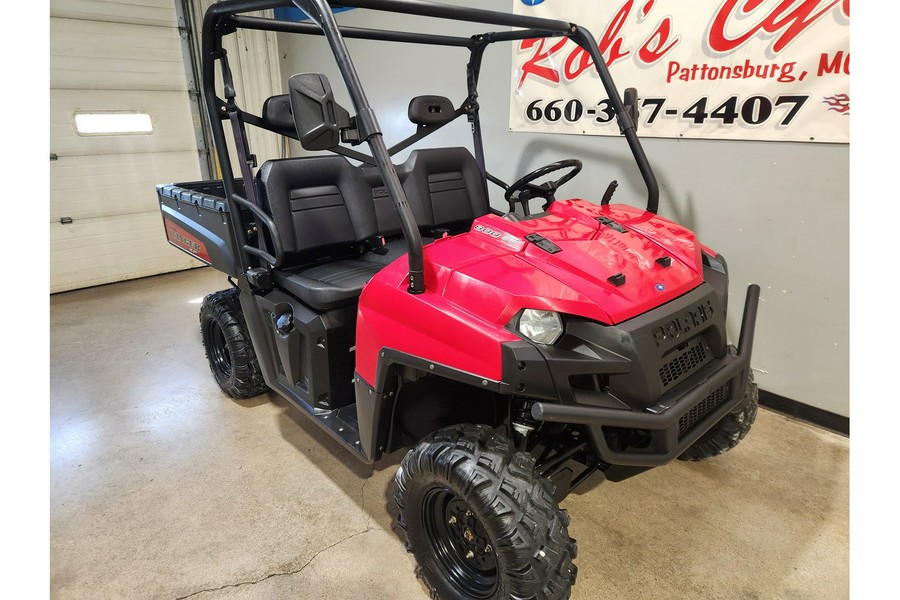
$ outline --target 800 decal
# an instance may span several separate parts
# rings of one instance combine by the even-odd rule
[[[642,98],[640,107],[648,110],[644,124],[650,127],[659,118],[674,118],[701,126],[708,121],[729,127],[737,123],[752,126],[762,125],[772,118],[778,119],[777,126],[782,127],[790,125],[809,98],[809,95],[778,95],[774,100],[764,95],[755,95],[742,99],[734,95],[718,103],[711,102],[708,96],[702,97],[684,109],[666,105],[667,98]],[[560,98],[549,100],[539,98],[528,104],[525,111],[526,118],[533,123],[542,121],[552,123],[562,122],[575,123],[587,118],[600,125],[612,122],[616,116],[611,102],[608,98],[586,106],[581,100]]]

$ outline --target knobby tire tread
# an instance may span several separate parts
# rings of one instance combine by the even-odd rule
[[[425,487],[442,485],[452,490],[472,506],[495,541],[500,581],[495,598],[513,598],[525,600],[554,600],[568,598],[578,572],[572,560],[577,556],[577,544],[568,534],[569,517],[554,501],[554,485],[536,472],[534,458],[527,453],[517,452],[506,438],[485,425],[458,425],[438,431],[421,442],[405,456],[396,477],[397,489],[395,498],[400,510],[399,525],[407,532],[407,549],[415,555],[419,564],[418,574],[424,581],[435,599],[449,600],[458,597],[442,577],[416,513],[418,507],[411,504]]]
[[[249,333],[239,300],[240,290],[236,287],[210,294],[203,299],[199,315],[203,344],[211,370],[220,388],[229,396],[236,399],[248,399],[268,391]],[[231,362],[231,373],[227,377],[218,371],[210,354],[210,344],[213,343],[208,334],[208,323],[211,321],[218,323],[224,335]]]

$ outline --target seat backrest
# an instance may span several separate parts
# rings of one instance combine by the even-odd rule
[[[261,206],[273,216],[287,254],[313,252],[317,250],[332,250],[336,253],[352,254],[359,242],[370,238],[378,232],[378,225],[371,199],[371,189],[361,178],[356,168],[341,156],[316,156],[266,161],[260,169],[257,178]]]
[[[403,164],[397,169],[418,224],[422,228],[446,228],[453,233],[468,230],[472,220],[489,212],[490,207],[478,165],[475,159],[466,148],[458,147],[414,150]]]
[[[400,219],[394,206],[394,202],[388,192],[378,168],[374,166],[364,164],[357,167],[359,175],[367,185],[370,201],[374,206],[378,225],[377,229],[379,234],[389,238],[401,235],[402,231]],[[421,215],[416,211],[416,207],[412,206],[414,219],[420,224]],[[398,176],[402,177],[402,173],[397,166]]]

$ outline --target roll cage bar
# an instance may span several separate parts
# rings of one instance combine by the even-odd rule
[[[648,191],[647,212],[656,213],[658,209],[658,184],[636,133],[635,126],[622,101],[595,40],[587,29],[574,23],[415,0],[226,0],[211,6],[204,15],[201,51],[202,85],[234,235],[244,252],[238,253],[241,268],[244,272],[252,267],[250,254],[276,267],[284,261],[281,241],[272,218],[257,204],[252,175],[255,157],[249,154],[244,127],[246,123],[295,138],[290,132],[272,129],[259,117],[239,109],[222,39],[240,29],[259,30],[324,36],[329,44],[352,101],[359,138],[352,143],[367,143],[371,156],[340,146],[333,148],[334,152],[377,166],[400,219],[402,231],[408,246],[408,292],[416,294],[424,292],[424,264],[422,239],[391,159],[393,155],[434,131],[442,125],[420,126],[416,133],[390,148],[386,146],[374,112],[369,103],[344,40],[348,38],[468,48],[470,52],[467,73],[468,96],[453,118],[466,114],[472,127],[475,157],[484,179],[505,188],[506,184],[486,171],[479,115],[477,87],[484,50],[492,43],[539,38],[568,37],[588,52],[615,112],[621,133],[625,136]],[[331,5],[340,7],[359,8],[516,28],[512,30],[463,37],[337,26]],[[242,13],[295,6],[306,13],[314,23],[299,23],[249,16]],[[229,158],[223,124],[224,120],[231,120],[244,183],[244,195],[238,194],[234,175]],[[246,208],[256,217],[258,226],[264,226],[273,247],[270,253],[261,230],[257,235],[259,247],[250,246],[239,208]],[[215,63],[220,62],[225,101],[216,95]]]

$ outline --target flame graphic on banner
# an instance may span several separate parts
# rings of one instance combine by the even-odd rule
[[[849,115],[850,106],[849,101],[849,95],[845,94],[839,94],[829,97],[824,97],[823,103],[830,105],[829,111],[835,111],[841,114]]]

